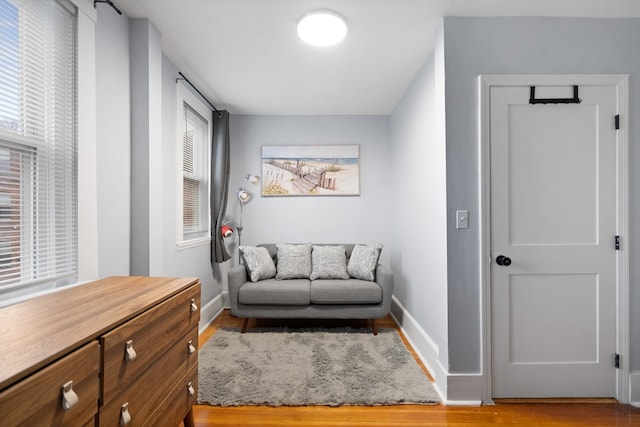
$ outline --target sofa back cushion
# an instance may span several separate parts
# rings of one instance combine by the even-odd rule
[[[348,264],[348,262],[355,244],[347,243],[314,243],[314,245],[321,246],[332,246],[341,245],[345,247],[345,251]],[[275,265],[277,266],[277,243],[263,243],[256,246],[263,247],[267,249],[273,260]]]

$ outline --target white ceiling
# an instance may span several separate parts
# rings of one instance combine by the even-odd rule
[[[392,111],[431,51],[439,18],[443,16],[564,16],[587,17],[640,17],[640,0],[115,0],[116,4],[131,18],[149,18],[161,33],[164,53],[218,108],[225,108],[236,114],[315,115],[379,114],[386,115]],[[296,36],[296,25],[299,18],[307,12],[319,8],[333,9],[345,17],[349,26],[347,38],[338,46],[322,48],[307,46]],[[109,13],[107,4],[99,4],[100,13]]]

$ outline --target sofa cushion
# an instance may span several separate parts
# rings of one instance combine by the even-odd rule
[[[267,249],[262,247],[240,246],[239,249],[246,269],[251,282],[256,282],[260,280],[276,277],[276,267]]]
[[[256,282],[248,282],[241,286],[238,292],[238,300],[241,304],[256,305],[310,305],[310,281],[307,279],[297,279],[283,280],[267,279]]]
[[[348,274],[353,278],[372,281],[375,280],[375,272],[382,247],[382,243],[374,246],[362,245],[357,245],[354,247],[350,257],[347,269]]]
[[[279,243],[277,246],[277,268],[276,279],[280,280],[298,278],[309,278],[312,270],[311,257],[311,252],[312,246],[310,243],[304,244],[283,244]]]
[[[311,280],[320,279],[348,279],[349,277],[347,270],[346,248],[342,245],[332,246],[325,246],[313,245],[311,254],[312,262],[312,271],[310,277]]]
[[[376,282],[357,279],[339,280],[330,279],[328,280],[321,279],[311,281],[310,291],[311,289],[311,302],[315,304],[379,304],[382,300],[382,289]]]

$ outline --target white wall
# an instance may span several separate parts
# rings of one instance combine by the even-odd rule
[[[393,201],[401,226],[396,230],[392,260],[396,286],[394,295],[407,313],[403,313],[398,307],[393,309],[394,315],[407,331],[416,347],[420,348],[440,390],[445,393],[445,374],[448,369],[447,255],[446,180],[446,161],[444,123],[444,107],[442,74],[444,70],[441,54],[442,38],[438,37],[438,44],[408,89],[391,116],[390,136],[392,156],[393,184]],[[404,318],[408,313],[418,325],[418,331],[413,331],[411,323]],[[423,342],[422,333],[427,335]]]
[[[245,205],[243,222],[244,230],[242,243],[248,245],[269,242],[383,243],[384,247],[381,256],[381,261],[387,263],[391,252],[391,237],[397,227],[402,226],[402,208],[393,206],[391,190],[392,168],[389,146],[388,118],[383,116],[232,116],[230,124],[231,142],[231,174],[227,214],[232,220],[238,221],[239,205],[235,193],[242,185],[246,173],[261,175],[261,146],[266,145],[307,145],[360,144],[360,196],[314,196],[260,197],[260,185],[248,187],[254,197]],[[237,262],[237,252],[234,252],[234,262]]]

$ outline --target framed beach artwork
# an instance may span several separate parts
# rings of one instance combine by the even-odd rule
[[[277,196],[356,196],[360,194],[359,171],[359,145],[286,145],[281,146],[262,146],[262,190],[261,194],[266,197]]]

